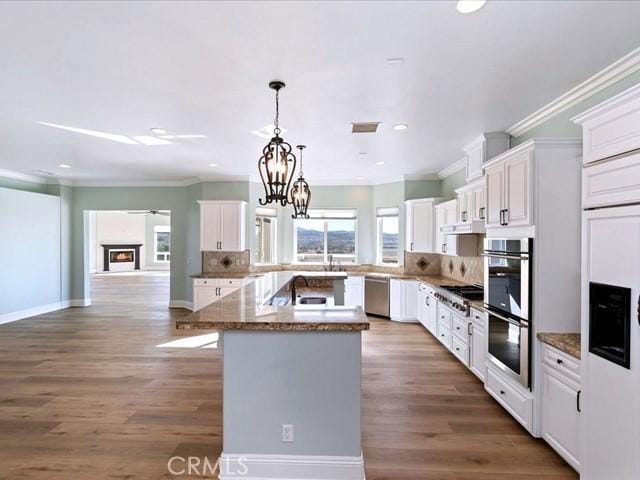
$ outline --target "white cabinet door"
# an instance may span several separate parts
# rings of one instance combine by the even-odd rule
[[[218,293],[218,297],[221,298],[230,294],[240,289],[238,288],[240,287],[219,287]]]
[[[241,214],[239,206],[235,204],[222,204],[220,207],[220,219],[221,229],[220,239],[223,252],[224,251],[240,251],[243,242],[240,237],[241,229],[240,221],[244,221],[244,218],[240,218]]]
[[[220,230],[221,224],[221,213],[220,206],[216,204],[208,204],[202,203],[200,207],[201,239],[200,251],[212,251],[221,250],[220,238],[221,234]]]
[[[433,224],[433,202],[412,202],[407,204],[407,234],[406,247],[408,251],[423,252],[432,252],[434,239]]]
[[[569,463],[577,470],[579,466],[580,414],[577,409],[578,394],[579,388],[575,383],[570,381],[550,368],[545,366],[543,372],[542,422],[542,434],[544,439]]]
[[[457,223],[458,214],[457,211],[457,205],[456,201],[446,202],[446,206],[445,210],[446,214],[445,225],[449,225]]]
[[[194,288],[194,312],[201,309],[217,300],[219,298],[217,294],[218,290],[218,287],[206,286],[199,286]]]
[[[473,206],[470,215],[471,220],[476,221],[481,221],[485,220],[486,216],[486,209],[485,192],[484,183],[481,183],[471,191],[472,200]]]
[[[402,305],[403,301],[402,282],[400,279],[390,279],[390,315],[391,319],[398,320],[402,320],[403,314],[402,316],[403,310]]]
[[[344,302],[346,306],[363,306],[363,292],[362,277],[355,277],[356,280],[349,278],[345,282],[345,293]]]
[[[433,335],[437,335],[437,318],[438,320],[437,311],[437,301],[431,294],[427,294],[426,299],[427,306],[427,310],[426,327]]]
[[[422,286],[419,285],[418,288],[416,308],[418,321],[426,328],[427,326],[427,310],[426,301],[427,295]]]
[[[404,301],[403,310],[403,318],[408,321],[417,320],[417,303],[418,285],[415,280],[402,280],[403,297]]]
[[[486,189],[486,226],[501,226],[501,212],[504,207],[504,165],[500,164],[493,167],[485,169]]]
[[[434,251],[437,253],[443,254],[444,252],[446,241],[446,234],[441,233],[441,227],[446,225],[446,209],[443,207],[436,207],[435,212],[435,218],[436,242]]]
[[[471,349],[470,358],[470,370],[479,378],[484,381],[486,377],[487,338],[486,331],[475,323],[472,323]]]
[[[505,208],[504,220],[507,225],[531,225],[531,204],[529,196],[530,192],[530,180],[531,152],[525,152],[521,154],[505,161],[504,167],[505,199]]]
[[[465,215],[469,216],[468,215],[469,207],[469,197],[466,192],[460,192],[457,197],[457,210],[456,223],[460,223],[465,222]]]

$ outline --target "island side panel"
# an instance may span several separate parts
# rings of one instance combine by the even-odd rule
[[[223,336],[224,367],[223,380],[223,451],[225,455],[259,454],[267,455],[336,456],[359,457],[361,453],[361,332],[322,332],[224,331]],[[282,441],[282,424],[294,425],[294,440],[291,444]]]

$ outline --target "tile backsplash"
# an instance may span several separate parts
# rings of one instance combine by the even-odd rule
[[[482,257],[461,257],[442,255],[440,261],[440,274],[444,276],[468,283],[484,283],[484,262]]]
[[[441,274],[441,255],[432,253],[420,253],[405,251],[404,254],[404,273],[410,275],[436,275]]]
[[[343,264],[344,268],[350,272],[358,272],[365,273],[374,271],[383,273],[417,275],[441,275],[468,283],[484,283],[484,263],[482,257],[458,257],[429,253],[420,253],[404,251],[404,267],[368,265],[353,265]],[[250,265],[250,251],[246,250],[242,252],[228,252],[210,251],[202,252],[202,272],[207,273],[231,273],[260,272],[282,270],[324,271],[325,267],[321,265],[282,264],[274,265]]]
[[[205,273],[218,273],[222,272],[229,273],[241,273],[251,271],[250,256],[250,250],[246,250],[242,252],[231,252],[209,251],[202,252],[202,271]]]

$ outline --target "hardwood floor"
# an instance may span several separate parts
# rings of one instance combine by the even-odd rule
[[[116,479],[207,478],[170,475],[166,464],[173,455],[207,457],[214,462],[221,449],[221,355],[211,342],[207,348],[175,348],[158,346],[195,335],[175,330],[173,320],[189,312],[168,308],[168,276],[140,276],[104,275],[93,277],[93,306],[69,309],[0,326],[0,479]],[[566,480],[579,478],[543,441],[534,439],[485,393],[480,382],[420,326],[376,320],[363,339],[363,446],[368,480],[514,480],[527,479]]]

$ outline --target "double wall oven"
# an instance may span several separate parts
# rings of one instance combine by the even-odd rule
[[[531,291],[531,273],[530,266],[533,243],[531,238],[515,239],[492,239],[485,239],[485,279],[484,302],[488,315],[488,352],[491,363],[526,387],[530,388],[530,335],[529,326]]]

